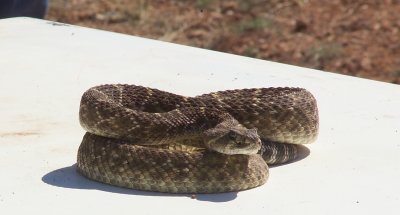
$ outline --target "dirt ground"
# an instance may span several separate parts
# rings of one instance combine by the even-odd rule
[[[364,0],[360,1],[340,0],[185,0],[50,0],[50,4],[47,19],[73,24],[129,34],[241,55],[324,70],[349,75],[400,84],[400,0]]]

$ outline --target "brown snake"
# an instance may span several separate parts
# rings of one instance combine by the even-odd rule
[[[316,100],[307,90],[299,88],[262,88],[221,91],[193,97],[186,97],[154,89],[139,86],[118,84],[97,86],[89,89],[82,96],[79,116],[82,127],[87,131],[79,148],[77,166],[79,172],[90,179],[118,186],[141,190],[176,193],[213,193],[243,190],[259,186],[265,183],[268,177],[268,164],[278,164],[294,160],[298,153],[298,144],[305,144],[313,142],[317,138],[319,121]]]

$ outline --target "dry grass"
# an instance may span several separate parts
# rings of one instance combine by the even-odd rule
[[[398,72],[400,65],[400,2],[395,0],[374,0],[354,1],[336,0],[328,1],[306,0],[197,0],[193,1],[185,0],[155,0],[151,1],[141,0],[50,0],[48,19],[69,23],[173,42],[286,63],[315,68],[395,83],[400,83],[400,76]]]

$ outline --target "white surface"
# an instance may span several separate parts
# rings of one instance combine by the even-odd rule
[[[400,86],[350,77],[297,67],[129,36],[67,25],[55,25],[47,21],[22,18],[0,20],[0,193],[0,214],[85,214],[158,214],[267,214],[400,214]],[[320,113],[320,136],[316,143],[309,146],[311,154],[303,160],[290,164],[271,168],[269,181],[264,186],[244,192],[212,195],[197,195],[197,199],[191,199],[189,195],[170,195],[129,190],[89,181],[75,172],[76,153],[84,132],[78,121],[78,110],[80,97],[87,88],[102,83],[127,83],[153,87],[185,95],[194,95],[225,89],[278,86],[295,86],[307,88],[317,97]]]

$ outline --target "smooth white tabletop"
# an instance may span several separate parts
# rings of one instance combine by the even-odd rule
[[[172,214],[368,214],[400,214],[400,86],[282,64],[146,39],[125,35],[27,18],[0,19],[0,214]],[[123,189],[91,181],[79,175],[75,169],[77,150],[84,132],[78,122],[78,111],[81,94],[89,87],[106,83],[126,83],[146,86],[190,96],[218,90],[255,87],[288,86],[304,87],[314,94],[318,102],[320,113],[320,134],[316,143],[308,146],[311,154],[298,162],[271,168],[269,181],[261,187],[237,193],[198,195],[193,199],[188,195],[172,195]]]

